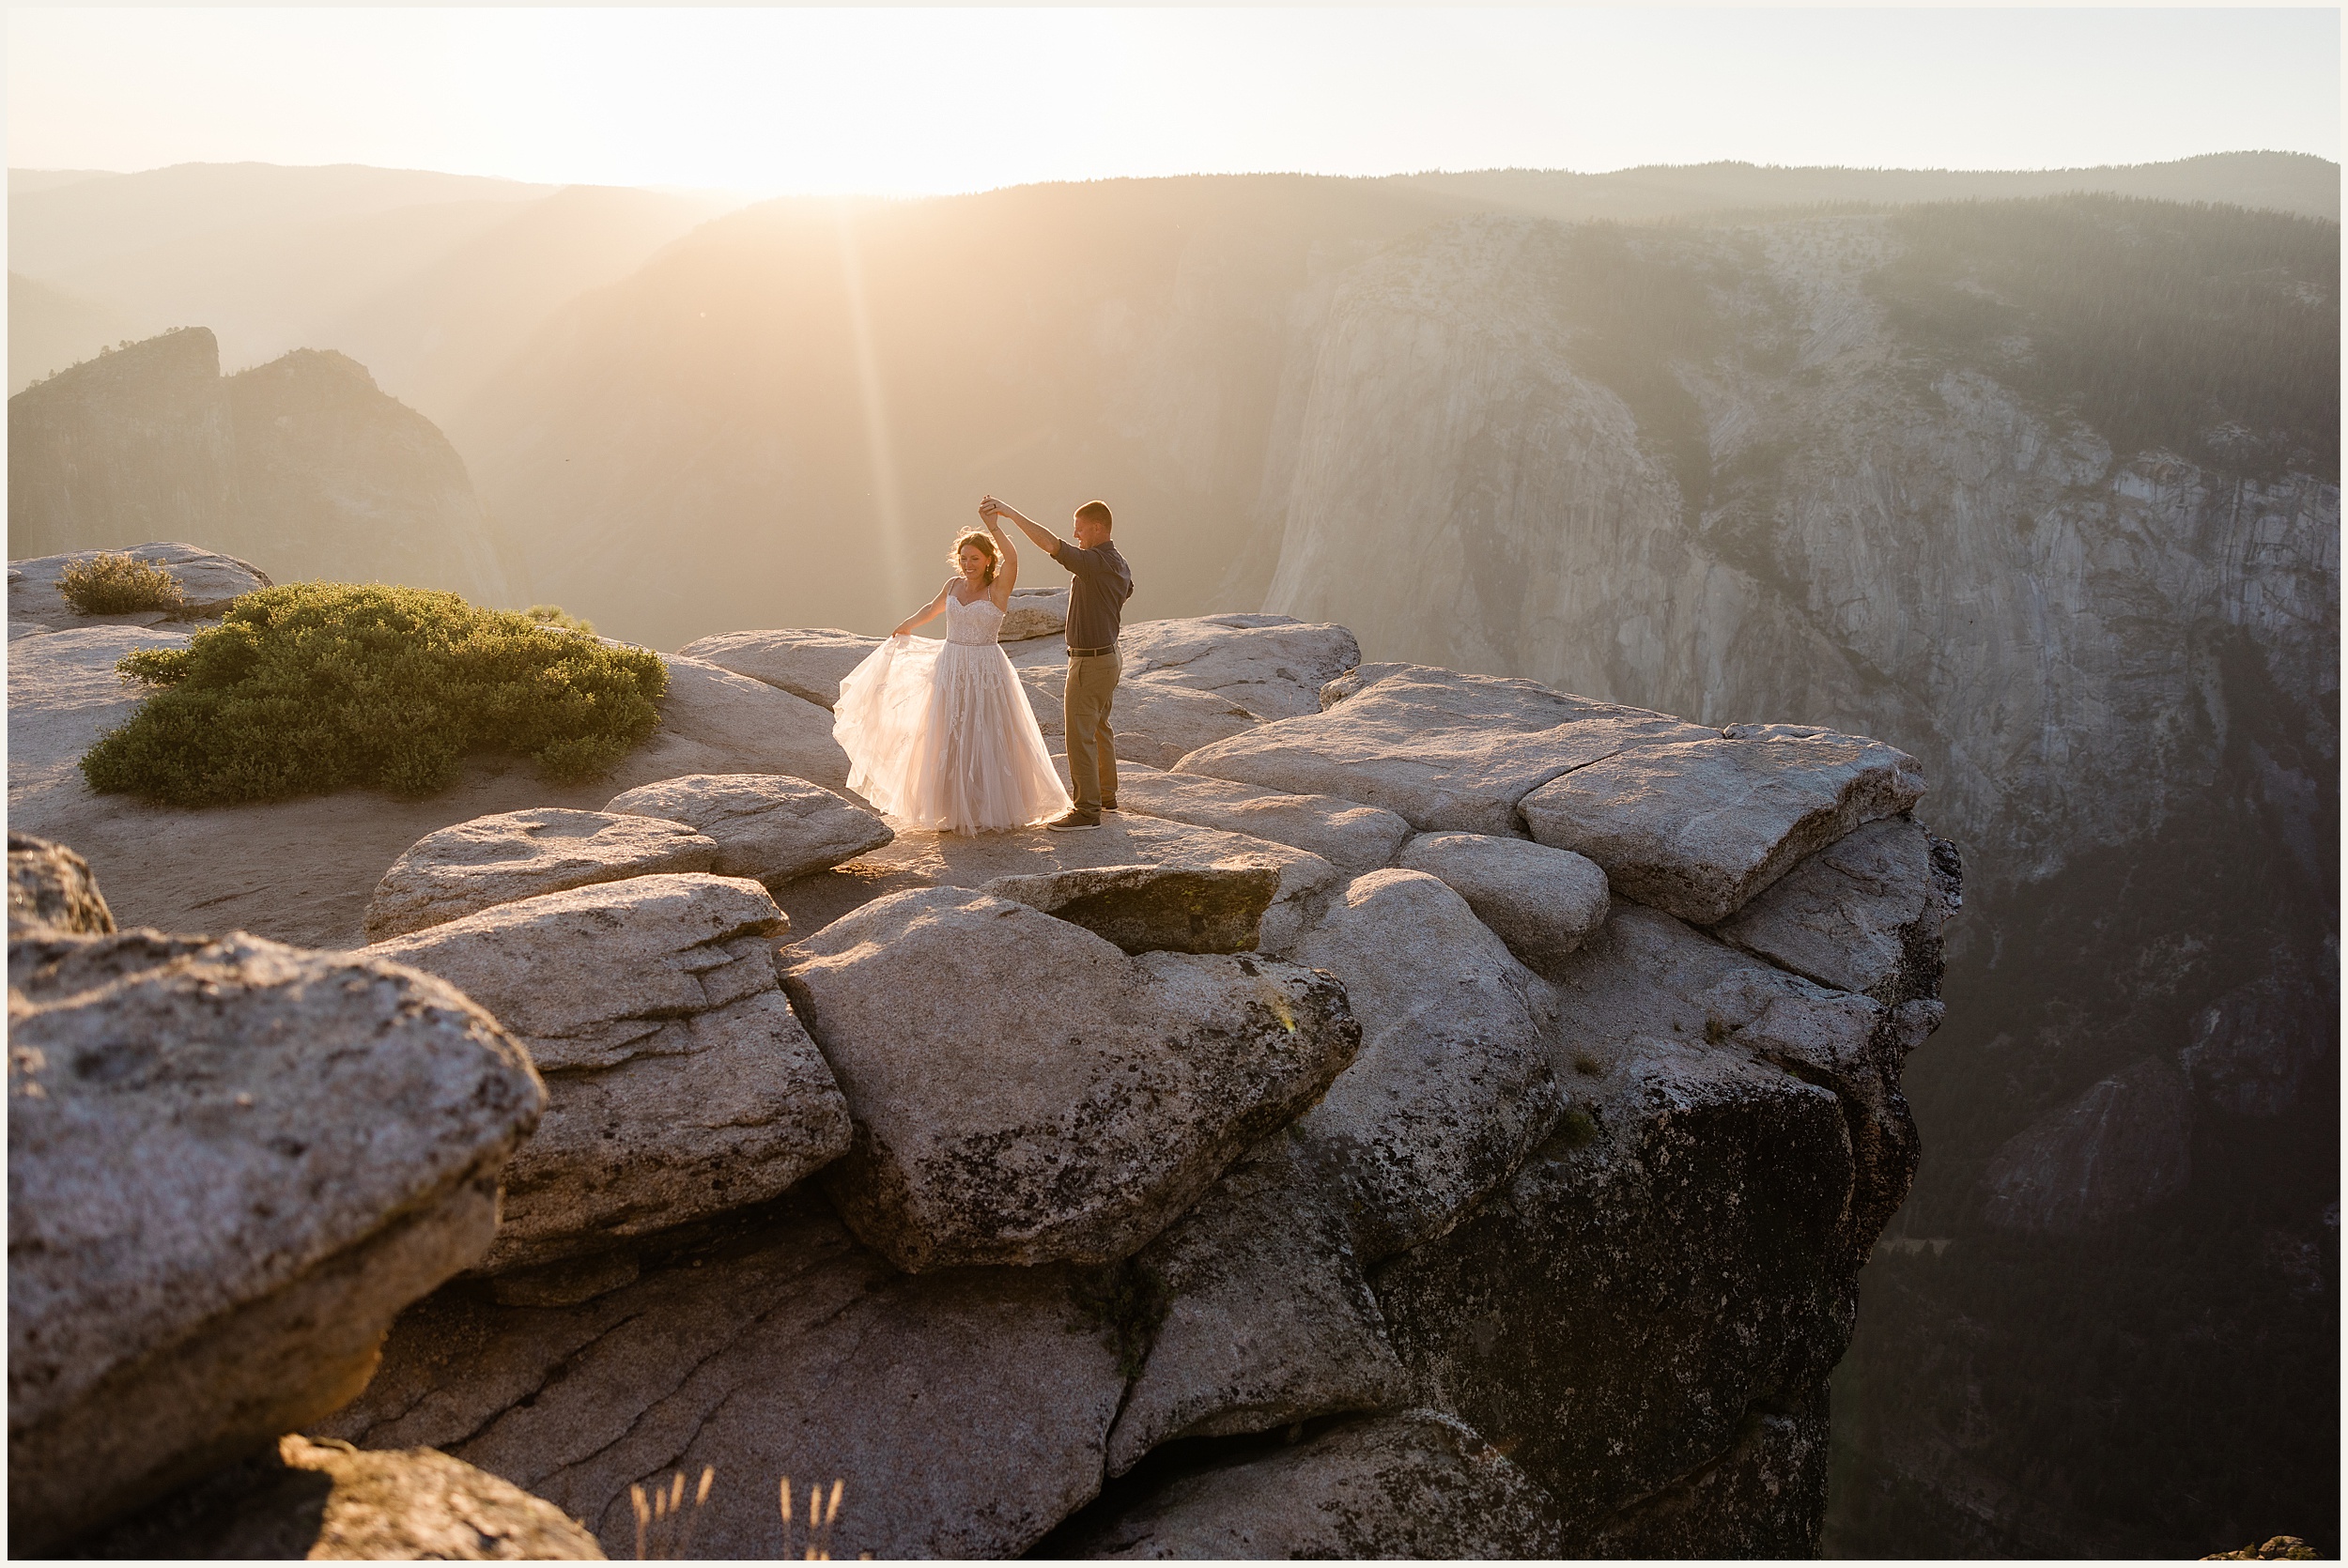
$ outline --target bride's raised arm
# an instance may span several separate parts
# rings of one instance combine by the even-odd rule
[[[903,622],[892,630],[891,637],[907,636],[911,631],[935,618],[943,610],[951,589],[953,579],[950,579],[939,591],[935,597],[923,608]]]
[[[997,607],[1007,610],[1009,598],[1015,584],[1019,569],[1017,551],[1000,525],[996,513],[981,505],[981,514],[983,521],[1001,553],[1001,563],[989,591]]]

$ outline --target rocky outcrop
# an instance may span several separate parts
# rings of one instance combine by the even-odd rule
[[[185,603],[184,618],[200,619],[220,616],[237,596],[271,585],[270,577],[247,562],[186,544],[159,542],[139,545],[116,552],[166,571],[178,586]],[[151,624],[164,617],[159,612],[144,612],[134,616],[85,616],[76,609],[60,590],[59,581],[68,568],[93,559],[100,551],[83,550],[9,561],[8,615],[13,638],[21,628],[36,632],[85,625],[131,622]]]
[[[1836,989],[1870,995],[1888,1005],[1934,992],[1941,927],[1954,914],[1958,869],[1954,846],[1932,838],[1914,820],[1903,817],[1869,824],[1808,857],[1716,930],[1716,935],[1774,964]]]
[[[2097,1082],[2071,1105],[2040,1119],[2000,1146],[1984,1176],[1983,1213],[1992,1223],[2012,1229],[2074,1235],[2176,1194],[2190,1179],[2192,1108],[2187,1084],[2171,1061],[2146,1057]]]
[[[365,369],[340,353],[304,349],[223,379],[214,334],[200,326],[167,333],[68,370],[10,398],[10,543],[27,554],[126,546],[143,538],[197,538],[264,564],[281,579],[378,580],[456,591],[480,603],[511,603],[504,574],[463,461],[430,421],[378,391]]]
[[[1116,756],[1157,768],[1172,767],[1187,753],[1252,729],[1260,716],[1226,697],[1173,681],[1143,675],[1126,675],[1118,684],[1111,718]],[[1023,688],[1045,739],[1056,750],[1064,748],[1064,661],[1057,658],[1020,670]]]
[[[1402,868],[1433,875],[1462,896],[1475,913],[1529,966],[1544,973],[1577,948],[1604,920],[1610,902],[1606,872],[1582,855],[1518,839],[1453,833],[1422,835],[1413,839],[1397,863]]]
[[[80,934],[102,935],[114,932],[116,925],[85,859],[70,849],[25,835],[11,833],[8,840],[8,926],[10,936],[39,929]]]
[[[385,1370],[362,1398],[314,1430],[372,1450],[430,1445],[519,1485],[589,1525],[611,1556],[632,1555],[635,1527],[628,1491],[715,1470],[709,1500],[696,1511],[695,1556],[767,1559],[784,1554],[777,1480],[842,1485],[842,1503],[829,1543],[833,1558],[1016,1557],[1094,1495],[1122,1387],[1114,1321],[1084,1276],[1058,1265],[902,1274],[857,1243],[818,1200],[794,1198],[757,1223],[694,1237],[650,1261],[641,1281],[576,1308],[503,1308],[468,1291],[445,1291],[403,1318],[387,1347]]]
[[[102,1558],[270,1560],[336,1559],[485,1560],[604,1559],[595,1538],[551,1505],[483,1470],[430,1449],[364,1452],[334,1438],[320,1442],[288,1434],[270,1455],[232,1467],[195,1488],[76,1544],[82,1554]]]
[[[509,1169],[495,1242],[396,1326],[375,1383],[308,1433],[380,1453],[436,1449],[584,1521],[609,1553],[788,1556],[777,1486],[843,1483],[832,1555],[1402,1551],[1574,1554],[1810,1549],[1824,1493],[1824,1380],[1850,1331],[1857,1270],[1913,1175],[1917,1141],[1899,1084],[1905,1056],[1939,1022],[1939,932],[1959,897],[1955,858],[1902,815],[1834,838],[1851,812],[1767,827],[1773,843],[1824,837],[1714,935],[1609,889],[1599,866],[1526,837],[1523,800],[1606,757],[1707,755],[1721,734],[1532,687],[1413,669],[1336,677],[1327,711],[1249,721],[1245,739],[1367,714],[1328,792],[1136,768],[1134,804],[1091,833],[896,834],[823,789],[780,774],[643,778],[573,826],[684,836],[767,883],[611,857],[592,883],[544,893],[509,876],[474,909],[368,948],[493,1010],[545,1074],[547,1113]],[[1138,639],[1183,657],[1141,678],[1211,703],[1231,699],[1174,676],[1252,670],[1253,699],[1299,701],[1330,629],[1228,617],[1246,657],[1223,658],[1196,626]],[[775,717],[784,745],[820,706],[702,664],[687,693]],[[386,1525],[420,1541],[443,1514],[429,1486]],[[1422,829],[1366,793],[1506,830]],[[1792,961],[1849,945],[1837,986]],[[523,827],[570,821],[542,801]],[[545,834],[513,834],[527,869]]]
[[[1303,1146],[1343,1192],[1355,1248],[1369,1261],[1440,1236],[1512,1172],[1552,1126],[1564,1104],[1539,1042],[1555,1019],[1556,1000],[1545,983],[1522,966],[1453,890],[1425,874],[1391,869],[1356,879],[1332,899],[1328,914],[1299,944],[1298,960],[1338,977],[1363,1021],[1362,1054],[1296,1126]]]
[[[1176,770],[1293,792],[1336,795],[1392,810],[1421,831],[1460,831],[1520,837],[1519,802],[1560,775],[1611,756],[1627,746],[1718,737],[1670,716],[1566,696],[1527,681],[1497,679],[1416,666],[1367,665],[1322,688],[1325,712],[1276,720],[1184,757]]]
[[[885,897],[784,951],[782,980],[839,1077],[857,1128],[849,1155],[825,1174],[825,1187],[860,1238],[909,1271],[974,1263],[1114,1262],[1131,1254],[1194,1202],[1238,1152],[1290,1119],[1354,1057],[1361,1035],[1337,984],[1293,965],[1246,958],[1153,953],[1130,958],[1100,937],[1017,903],[959,889],[940,888]],[[1016,973],[1016,989],[1006,994],[999,977]]]
[[[124,721],[146,695],[114,669],[120,657],[141,649],[184,647],[189,634],[157,626],[85,624],[19,639],[9,650],[9,818],[14,828],[74,846],[98,870],[118,916],[129,924],[178,930],[240,930],[306,946],[341,949],[364,945],[365,912],[386,868],[427,835],[476,819],[541,808],[593,812],[620,792],[685,776],[764,773],[843,785],[847,762],[829,734],[829,715],[812,704],[695,661],[672,659],[661,731],[621,760],[608,778],[573,786],[550,786],[527,761],[506,756],[476,756],[449,790],[419,801],[353,792],[258,806],[192,809],[160,807],[88,791],[76,764],[100,733]],[[174,853],[152,853],[158,836],[168,836]]]
[[[385,872],[367,906],[364,924],[369,941],[378,942],[536,895],[657,873],[709,871],[718,856],[716,843],[681,822],[655,820],[647,814],[618,815],[542,807],[474,819],[428,835],[412,845]]]
[[[1564,774],[1523,797],[1520,807],[1534,839],[1586,855],[1604,869],[1614,890],[1697,925],[1712,925],[1726,917],[1813,851],[1832,843],[1864,822],[1905,812],[1923,795],[1923,780],[1912,759],[1888,746],[1798,726],[1732,726],[1718,738],[1626,749]]]
[[[1165,1311],[1108,1440],[1107,1473],[1120,1476],[1168,1439],[1262,1432],[1336,1412],[1389,1409],[1407,1402],[1408,1385],[1353,1247],[1342,1206],[1324,1191],[1291,1134],[1271,1137],[1235,1162],[1195,1207],[1135,1257],[1139,1277],[1166,1294]]]
[[[1316,854],[1350,875],[1388,866],[1413,831],[1411,824],[1392,812],[1332,796],[1287,793],[1218,779],[1166,773],[1143,765],[1125,766],[1120,759],[1119,792],[1120,809],[1285,844]]]
[[[814,703],[700,660],[664,654],[669,684],[660,703],[663,728],[614,772],[613,778],[627,787],[696,774],[772,773],[807,780],[835,791],[845,787],[848,761],[832,737],[830,714]]]
[[[1131,955],[1143,952],[1228,953],[1250,951],[1258,946],[1262,915],[1279,888],[1279,870],[1270,866],[1219,866],[1197,869],[1173,869],[1148,865],[1089,868],[996,879],[981,890],[1031,907],[1103,936]]]
[[[1278,876],[1273,899],[1260,918],[1256,950],[1276,957],[1287,956],[1328,891],[1342,881],[1336,869],[1317,855],[1273,841],[1122,811],[1106,815],[1099,830],[1063,835],[1041,831],[963,837],[909,833],[850,865],[860,875],[854,896],[858,902],[904,888],[925,886],[981,888],[1006,877],[1055,877],[1075,870],[1149,865],[1163,872],[1209,874],[1230,869],[1271,868]]]
[[[34,1553],[318,1419],[363,1388],[393,1314],[481,1255],[497,1222],[497,1181],[509,1158],[537,1121],[544,1096],[528,1058],[492,1018],[448,985],[386,962],[307,953],[241,935],[217,942],[133,931],[95,937],[44,932],[11,940],[9,1013],[10,1530],[12,1550]]]
[[[1066,587],[1014,589],[998,636],[1006,643],[1062,635],[1065,627],[1070,590]]]
[[[818,786],[780,775],[689,775],[626,791],[606,804],[604,810],[684,823],[708,838],[717,846],[716,862],[703,869],[776,884],[826,869],[888,843],[895,835],[880,816]]]
[[[1550,1499],[1506,1454],[1463,1423],[1436,1412],[1413,1411],[1343,1424],[1308,1442],[1166,1481],[1099,1524],[1084,1520],[1055,1540],[1067,1556],[1135,1560],[1300,1558],[1554,1559],[1566,1551]]]
[[[829,711],[837,701],[840,680],[877,648],[881,639],[835,629],[790,629],[718,634],[687,643],[678,652],[679,656],[698,660],[768,684]]]
[[[753,882],[695,874],[644,876],[526,899],[374,945],[369,953],[441,976],[493,1011],[527,1047],[546,1078],[548,1107],[537,1134],[508,1169],[499,1237],[478,1268],[492,1270],[534,1265],[776,1196],[845,1150],[848,1113],[831,1073],[777,988],[771,945],[786,926],[772,899]]]
[[[1268,719],[1287,718],[1318,712],[1321,686],[1361,664],[1361,650],[1352,632],[1342,625],[1303,623],[1281,615],[1219,615],[1197,618],[1143,622],[1127,628],[1120,639],[1120,660],[1127,679],[1145,679],[1212,694],[1244,711]]]

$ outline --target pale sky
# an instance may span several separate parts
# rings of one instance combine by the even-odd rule
[[[2338,9],[1321,8],[9,9],[8,33],[8,166],[132,170],[187,161],[356,162],[564,182],[723,188],[750,192],[950,192],[1045,179],[1280,170],[1348,175],[1512,166],[1584,170],[1713,161],[1908,167],[2035,168],[2155,161],[2258,147],[2339,156],[2340,45]]]

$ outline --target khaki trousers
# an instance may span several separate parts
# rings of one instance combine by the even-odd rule
[[[1121,659],[1116,652],[1104,654],[1070,658],[1064,691],[1064,726],[1072,795],[1078,808],[1098,812],[1104,802],[1116,798],[1117,777],[1114,738],[1109,720],[1115,691],[1121,674]]]

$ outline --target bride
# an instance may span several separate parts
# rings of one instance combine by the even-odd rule
[[[890,818],[916,827],[965,834],[1024,825],[1067,812],[1071,799],[1058,779],[1014,669],[996,642],[1018,571],[1018,556],[996,517],[981,509],[985,529],[965,530],[954,542],[953,561],[960,573],[842,681],[835,709],[834,735],[852,761],[848,786]],[[946,634],[942,642],[908,635],[943,613]]]

